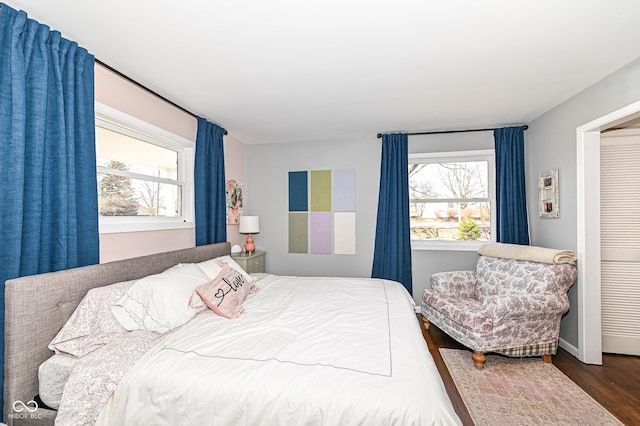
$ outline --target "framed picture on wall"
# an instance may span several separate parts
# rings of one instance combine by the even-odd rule
[[[232,179],[226,179],[226,220],[227,224],[239,224],[239,217],[243,212],[243,185],[242,183]]]
[[[539,178],[539,216],[542,218],[559,218],[559,208],[558,201],[559,197],[558,186],[558,169],[552,169],[540,173]]]

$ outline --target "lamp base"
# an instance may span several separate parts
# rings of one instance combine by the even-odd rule
[[[249,254],[253,254],[251,253],[255,252],[255,246],[253,238],[251,234],[250,233],[247,237],[245,247],[245,251]]]

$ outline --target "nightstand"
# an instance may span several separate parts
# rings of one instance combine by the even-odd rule
[[[246,252],[240,254],[232,256],[233,259],[248,273],[265,273],[265,263],[266,251],[256,251],[248,255]]]

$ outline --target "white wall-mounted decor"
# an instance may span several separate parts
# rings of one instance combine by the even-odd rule
[[[540,218],[559,218],[559,208],[558,201],[559,197],[558,188],[558,169],[552,169],[540,173],[539,178],[539,214]]]

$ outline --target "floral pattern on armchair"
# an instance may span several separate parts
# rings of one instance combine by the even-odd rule
[[[476,367],[480,369],[484,366],[486,352],[496,352],[511,356],[542,356],[548,363],[556,352],[562,315],[569,310],[567,291],[576,282],[577,274],[575,266],[568,264],[545,263],[484,256],[480,256],[475,271],[461,271],[437,273],[431,277],[431,289],[426,289],[423,294],[421,311],[426,328],[431,322],[453,338],[474,351],[473,357]]]

